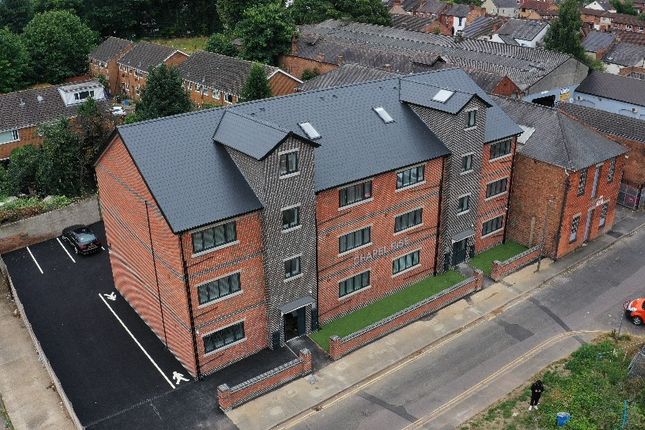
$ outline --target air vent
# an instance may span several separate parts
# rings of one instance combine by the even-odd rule
[[[448,101],[452,96],[455,93],[452,91],[441,89],[433,96],[433,101],[444,103]]]
[[[311,140],[319,139],[321,136],[315,128],[308,122],[303,122],[305,123],[300,123],[298,124],[299,126]]]
[[[385,124],[388,124],[394,122],[394,120],[384,108],[379,106],[380,107],[374,107],[373,109],[378,115]]]

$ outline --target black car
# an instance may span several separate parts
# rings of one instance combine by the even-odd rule
[[[101,247],[101,242],[91,230],[89,227],[82,225],[76,225],[64,229],[62,233],[62,238],[73,247],[76,254],[80,254],[85,255],[100,251]]]

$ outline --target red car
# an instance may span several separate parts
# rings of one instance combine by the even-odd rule
[[[642,325],[645,320],[645,298],[637,298],[624,304],[625,314],[635,325]]]

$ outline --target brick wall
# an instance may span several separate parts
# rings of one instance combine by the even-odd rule
[[[541,251],[541,245],[537,245],[513,257],[501,262],[497,260],[493,261],[492,271],[490,276],[493,280],[498,281],[502,280],[506,276],[526,266],[539,258]]]
[[[316,70],[322,75],[338,68],[338,64],[334,64],[322,61],[311,60],[306,58],[299,57],[296,55],[282,55],[279,60],[279,67],[292,75],[301,78],[304,70]]]
[[[330,337],[330,346],[329,355],[335,360],[404,326],[417,320],[427,314],[438,310],[454,302],[483,287],[483,272],[475,269],[475,276],[467,279],[456,285],[395,314],[357,332],[341,338],[337,336]]]
[[[19,140],[15,142],[8,143],[0,145],[0,160],[2,159],[9,158],[13,150],[19,147],[25,146],[30,144],[34,145],[39,146],[43,143],[44,138],[38,134],[38,126],[31,127],[27,127],[19,129]]]
[[[522,92],[518,86],[509,78],[505,75],[502,80],[498,84],[493,91],[493,93],[498,95],[511,97],[512,96],[518,96],[522,94]]]
[[[118,84],[119,88],[118,93],[124,94],[127,97],[136,101],[140,99],[141,92],[145,86],[147,81],[147,72],[137,70],[129,66],[121,65],[118,71]],[[137,95],[137,88],[139,93]]]
[[[298,358],[251,379],[229,388],[227,384],[220,385],[217,389],[217,398],[219,407],[224,411],[228,411],[250,400],[300,377],[311,373],[313,368],[311,352],[305,348],[299,351]]]
[[[300,85],[300,82],[285,74],[281,72],[276,72],[270,79],[269,77],[269,82],[273,96],[287,95],[296,92],[296,88]]]
[[[396,171],[385,173],[372,178],[372,200],[346,208],[339,208],[339,187],[318,193],[316,203],[316,215],[318,230],[318,277],[319,289],[318,304],[320,321],[325,323],[383,297],[402,287],[432,275],[434,271],[440,184],[441,177],[442,159],[436,159],[425,163],[425,183],[396,191]],[[371,244],[339,255],[339,236],[371,225]],[[339,298],[339,281],[370,269],[370,286]],[[420,265],[408,272],[392,277],[392,261],[396,258],[420,249]],[[423,219],[422,224],[398,233],[394,231],[396,216],[418,208],[423,208]]]

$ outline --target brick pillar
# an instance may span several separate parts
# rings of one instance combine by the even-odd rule
[[[330,347],[329,348],[329,354],[333,360],[336,360],[343,356],[341,349],[340,351],[341,345],[341,340],[339,336],[335,335],[330,337],[329,342]]]
[[[225,412],[232,410],[233,406],[233,397],[230,389],[227,384],[223,384],[218,386],[217,391],[217,399],[219,408]]]
[[[313,358],[311,353],[308,348],[304,348],[299,351],[299,357],[302,361],[302,376],[307,375],[313,371]]]
[[[475,289],[477,291],[483,289],[484,283],[484,275],[482,271],[478,269],[474,269],[475,275],[475,280],[476,284]]]

